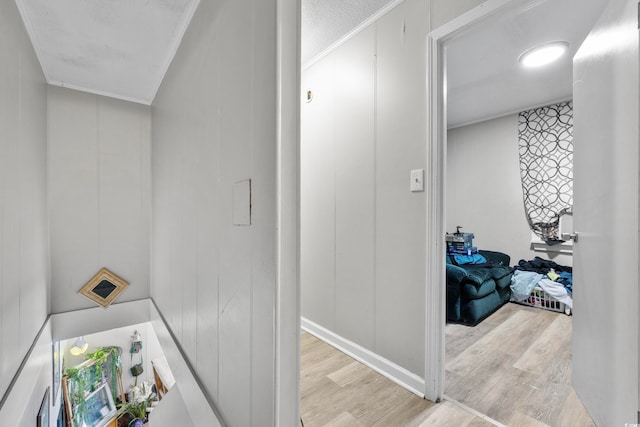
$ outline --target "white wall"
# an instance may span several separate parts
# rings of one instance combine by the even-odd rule
[[[457,0],[453,1],[449,0],[429,0],[430,13],[429,18],[430,20],[431,28],[435,29],[441,26],[477,6],[485,2],[487,0]]]
[[[302,102],[301,173],[301,311],[306,323],[317,331],[328,329],[327,340],[334,334],[355,344],[419,376],[424,377],[425,223],[425,194],[409,192],[409,176],[411,169],[424,169],[426,132],[426,36],[430,29],[430,22],[441,24],[482,2],[478,1],[457,2],[454,6],[442,1],[407,0],[303,71],[301,90],[313,90],[314,97],[311,103]]]
[[[374,269],[375,256],[374,247],[375,225],[372,213],[375,208],[374,181],[375,85],[375,27],[369,27],[304,73],[302,87],[314,91],[313,102],[302,104],[301,185],[301,256],[302,292],[301,309],[303,316],[369,348],[373,348],[375,340],[374,316],[375,294]],[[358,305],[357,313],[352,309]]]
[[[14,1],[0,2],[0,397],[3,395],[45,320],[48,312],[48,261],[46,205],[46,85],[41,69]],[[35,395],[24,395],[23,399],[30,402],[41,399],[44,392],[43,384],[38,383],[31,389]]]
[[[480,123],[449,130],[447,138],[447,176],[446,189],[447,213],[446,230],[450,233],[455,232],[457,225],[463,226],[463,231],[475,233],[474,245],[481,249],[494,250],[506,253],[511,256],[511,262],[514,266],[521,259],[529,260],[537,256],[546,259],[552,259],[559,264],[572,266],[572,256],[555,252],[538,252],[531,249],[532,234],[527,221],[524,208],[520,172],[518,144],[518,115],[514,114]]]
[[[51,310],[55,313],[95,306],[95,304],[76,292],[104,266],[130,283],[118,301],[129,301],[149,297],[150,160],[150,107],[57,87],[48,87],[48,147],[49,209],[52,291]]]
[[[184,400],[180,392],[179,388],[172,388],[171,392],[166,394],[152,412],[149,418],[149,424],[155,427],[172,427],[178,425],[182,427],[190,427],[194,426],[186,407]]]
[[[34,337],[33,350],[26,360],[20,372],[20,376],[15,380],[10,393],[0,407],[0,426],[34,427],[37,417],[47,387],[50,387],[48,405],[52,402],[53,397],[52,380],[52,332],[51,321],[46,321],[38,338]],[[54,406],[49,408],[50,425],[54,426],[60,405]]]
[[[376,347],[375,352],[416,374],[424,377],[425,256],[426,210],[424,193],[410,193],[409,188],[410,170],[425,168],[426,114],[426,97],[419,94],[426,94],[426,35],[430,29],[428,25],[428,3],[423,0],[408,0],[377,22],[377,63],[376,124],[375,221],[376,226],[375,249],[376,253],[375,306]]]
[[[151,360],[163,356],[163,353],[151,323],[147,322],[83,336],[85,340],[89,345],[87,351],[82,355],[74,356],[68,351],[75,342],[76,338],[66,340],[61,343],[61,349],[64,353],[64,368],[76,366],[85,361],[85,355],[96,351],[98,348],[108,346],[117,346],[122,348],[122,381],[125,394],[136,379],[130,372],[131,363],[131,356],[130,352],[133,332],[137,330],[141,335],[143,344],[142,351],[134,355],[133,360],[133,364],[139,363],[141,354],[144,362],[144,371],[138,378],[138,384],[142,381],[150,381],[155,384],[152,368]]]
[[[179,392],[179,399],[173,401],[174,404],[180,404],[179,400],[183,400],[193,425],[217,427],[222,425],[221,417],[217,407],[202,385],[203,378],[195,378],[192,366],[188,366],[188,362],[183,356],[185,350],[182,349],[154,304],[150,303],[150,316],[153,327],[176,382],[169,393]],[[189,422],[185,420],[185,426]]]
[[[304,318],[380,355],[417,374],[423,374],[424,346],[423,302],[424,298],[424,244],[419,240],[424,234],[424,193],[409,193],[409,170],[424,167],[424,129],[419,124],[421,113],[425,112],[424,98],[407,96],[407,92],[424,88],[424,62],[416,65],[414,55],[425,47],[427,3],[423,1],[406,1],[303,72],[302,88],[313,90],[313,102],[302,104],[301,167],[301,311]]]
[[[201,2],[153,104],[153,152],[152,296],[226,423],[239,426],[274,424],[275,390],[274,310],[276,298],[276,10],[276,0],[226,0],[213,2]],[[233,226],[232,191],[234,182],[252,179],[252,222],[250,226]],[[181,388],[185,400],[190,399]]]

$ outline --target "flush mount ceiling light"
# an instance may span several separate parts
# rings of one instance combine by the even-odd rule
[[[557,41],[555,42],[547,43],[530,49],[521,54],[518,60],[523,65],[527,67],[538,67],[546,65],[560,58],[565,53],[569,46],[569,43],[565,41]]]
[[[86,352],[86,351],[88,347],[88,343],[82,338],[84,337],[79,337],[73,345],[69,350],[72,355],[77,356]]]

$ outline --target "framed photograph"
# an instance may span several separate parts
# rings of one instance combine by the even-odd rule
[[[80,289],[79,293],[104,308],[107,308],[128,286],[128,282],[118,276],[105,268],[103,268],[97,273]]]
[[[52,385],[53,383],[52,401],[53,405],[57,404],[58,400],[59,392],[61,386],[62,366],[62,362],[63,356],[60,350],[60,341],[57,341],[52,344],[52,358],[53,366]]]
[[[37,427],[49,427],[49,407],[50,409],[49,399],[50,387],[47,387],[37,416]]]

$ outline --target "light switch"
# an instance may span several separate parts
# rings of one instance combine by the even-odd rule
[[[232,209],[233,221],[233,225],[243,226],[247,226],[251,225],[251,179],[241,181],[233,183],[233,204]]]
[[[412,170],[410,174],[410,192],[419,192],[424,191],[424,169],[419,169],[417,170]]]

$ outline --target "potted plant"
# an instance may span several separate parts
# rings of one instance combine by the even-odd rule
[[[149,405],[149,399],[139,400],[140,401],[125,402],[120,405],[117,414],[117,418],[119,419],[123,417],[128,416],[129,420],[128,422],[128,426],[133,427],[142,427],[147,420],[147,414],[146,410]]]

